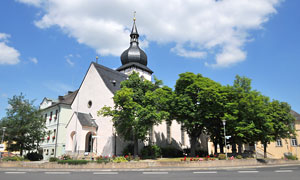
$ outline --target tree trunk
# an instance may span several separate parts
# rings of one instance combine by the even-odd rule
[[[216,155],[218,152],[218,146],[217,148],[218,144],[216,140],[213,142],[214,146],[214,151]]]
[[[263,143],[264,147],[264,158],[267,158],[267,143],[265,142]]]
[[[241,155],[242,153],[242,144],[243,146],[242,142],[239,141],[238,144],[238,154]]]
[[[235,156],[237,151],[235,139],[233,137],[232,142],[232,152]]]
[[[223,155],[224,151],[223,139],[221,136],[219,139],[219,143],[220,153],[222,153]]]
[[[23,144],[21,144],[20,149],[20,155],[22,158],[23,154]]]
[[[134,135],[134,156],[138,156],[138,140]]]
[[[196,155],[196,148],[197,138],[193,137],[192,136],[190,141],[191,145],[191,150],[190,155],[191,157],[195,157]]]

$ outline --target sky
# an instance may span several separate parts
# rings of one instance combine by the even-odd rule
[[[99,64],[115,69],[121,66],[120,54],[129,47],[129,36],[133,21],[133,12],[136,11],[136,23],[140,38],[140,46],[146,53],[148,57],[148,67],[154,71],[154,75],[168,86],[173,88],[180,73],[189,72],[198,73],[224,85],[232,85],[236,75],[245,76],[252,79],[252,88],[271,98],[289,103],[296,112],[300,113],[300,80],[299,76],[300,58],[300,14],[299,9],[300,1],[296,0],[161,0],[24,0],[0,0],[0,118],[4,117],[8,107],[7,100],[13,96],[23,93],[27,99],[34,100],[37,107],[44,97],[56,99],[59,95],[63,95],[70,91],[78,89],[91,62],[95,61],[95,57],[99,56]]]

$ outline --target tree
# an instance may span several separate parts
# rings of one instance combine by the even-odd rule
[[[264,146],[264,158],[267,158],[267,144],[272,141],[276,141],[276,139],[283,138],[290,138],[290,137],[295,135],[295,130],[292,126],[295,121],[295,117],[291,114],[291,108],[289,104],[284,102],[281,102],[277,100],[273,100],[272,102],[267,102],[269,103],[265,106],[264,111],[265,112],[261,118],[262,120],[258,121],[257,124],[259,130],[257,136]]]
[[[141,141],[146,140],[148,134],[150,129],[155,125],[159,124],[163,119],[169,115],[167,112],[160,110],[158,101],[160,92],[159,91],[162,82],[156,79],[154,83],[144,79],[140,78],[138,73],[134,73],[129,76],[128,80],[121,82],[121,89],[117,91],[113,98],[114,102],[114,107],[109,107],[105,106],[98,111],[98,115],[104,116],[108,116],[112,117],[114,127],[115,127],[118,134],[126,140],[134,142],[134,155],[138,155],[138,141],[141,140]]]
[[[8,147],[6,148],[11,151],[19,151],[21,156],[23,155],[23,150],[32,150],[37,149],[41,140],[44,135],[45,123],[43,119],[40,114],[39,110],[33,105],[33,101],[28,100],[22,95],[16,96],[16,95],[8,99],[8,103],[10,107],[6,111],[6,116],[1,120],[0,127],[6,127],[5,137],[4,139],[7,143]]]
[[[176,98],[175,99],[175,112],[176,120],[181,123],[183,127],[187,132],[188,136],[189,135],[191,147],[191,156],[195,156],[196,144],[200,136],[208,125],[210,121],[218,119],[219,112],[220,108],[220,97],[219,90],[221,87],[221,85],[208,78],[204,77],[200,74],[196,74],[189,72],[179,74],[179,78],[176,82],[175,89]]]

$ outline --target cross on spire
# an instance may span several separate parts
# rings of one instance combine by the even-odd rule
[[[136,19],[136,11],[134,11],[133,14],[134,17],[133,18],[134,22]]]

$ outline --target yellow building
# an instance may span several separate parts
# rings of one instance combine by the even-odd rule
[[[300,140],[300,114],[294,111],[290,112],[295,116],[296,120],[294,125],[293,123],[294,129],[295,127],[296,136],[289,139],[278,139],[274,142],[269,143],[267,149],[267,154],[268,158],[275,158],[277,159],[284,158],[285,153],[286,154],[291,154],[297,156],[299,160],[300,158],[300,147],[298,143]],[[260,154],[262,153],[263,155],[263,146],[262,144],[258,144],[256,148],[258,153]]]

